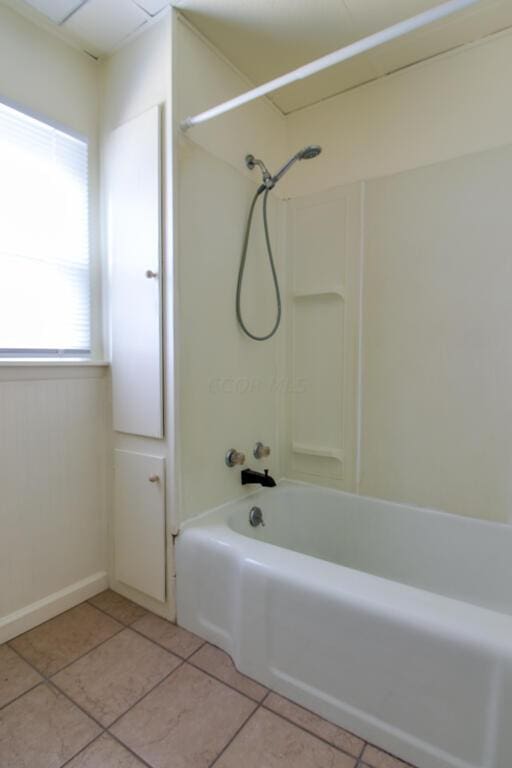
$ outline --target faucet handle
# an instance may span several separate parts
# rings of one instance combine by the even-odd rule
[[[234,449],[229,449],[225,455],[225,464],[229,467],[233,467],[237,465],[243,465],[245,462],[245,454]]]
[[[269,456],[271,452],[270,446],[265,446],[262,442],[258,442],[254,445],[253,452],[253,456],[257,459],[265,458]]]

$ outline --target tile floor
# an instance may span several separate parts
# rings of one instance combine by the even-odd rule
[[[1,646],[0,651],[0,768],[199,768],[386,768],[411,768],[404,763],[238,673],[228,656],[194,635],[150,613],[109,590]]]

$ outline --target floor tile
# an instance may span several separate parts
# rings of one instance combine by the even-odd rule
[[[362,756],[362,760],[371,768],[413,768],[412,766],[382,751],[371,745],[367,745]]]
[[[102,731],[95,723],[53,687],[47,684],[41,684],[0,711],[0,766],[7,768],[59,768],[98,735]]]
[[[265,709],[259,709],[247,723],[215,764],[215,768],[269,768],[354,768],[356,760]]]
[[[41,676],[28,664],[24,661],[10,648],[6,645],[0,646],[0,708],[35,685],[42,680]]]
[[[43,675],[50,676],[119,631],[123,626],[86,602],[72,609],[10,641],[10,645],[39,670]]]
[[[265,702],[264,706],[290,720],[299,726],[356,757],[360,756],[365,742],[353,734],[325,720],[317,715],[274,693],[270,693]]]
[[[155,768],[206,768],[223,749],[255,707],[255,703],[186,663],[164,681],[113,726],[112,731],[116,736]]]
[[[111,737],[107,734],[103,734],[69,763],[65,768],[144,768],[144,764],[136,757]]]
[[[151,613],[147,613],[146,615],[138,620],[133,624],[133,628],[140,632],[169,650],[184,658],[188,658],[193,653],[205,642],[202,639],[182,628]]]
[[[202,648],[197,651],[190,659],[191,663],[199,667],[209,673],[253,699],[257,701],[261,701],[269,690],[255,681],[241,674],[237,670],[228,654],[209,644],[205,644]]]
[[[54,676],[51,680],[72,699],[103,725],[106,728],[183,661],[127,628]]]
[[[147,613],[145,609],[128,599],[112,590],[108,589],[92,598],[88,601],[93,605],[101,610],[106,612],[118,621],[124,624],[129,625]]]

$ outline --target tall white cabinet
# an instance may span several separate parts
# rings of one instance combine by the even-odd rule
[[[116,583],[127,588],[130,596],[164,603],[166,599],[166,534],[164,414],[163,348],[162,333],[163,320],[162,193],[161,106],[153,107],[119,126],[109,135],[108,240],[110,263],[113,427],[115,434],[113,500],[113,553],[112,576]]]
[[[110,139],[111,181],[109,192],[108,217],[109,246],[111,263],[111,284],[113,423],[114,431],[158,438],[163,438],[162,317],[161,141],[160,136],[160,107],[156,106],[113,130]]]

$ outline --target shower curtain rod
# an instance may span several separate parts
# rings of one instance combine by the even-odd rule
[[[449,0],[444,3],[360,40],[336,51],[326,55],[229,100],[196,115],[185,118],[181,123],[181,128],[184,132],[189,129],[274,91],[298,80],[306,78],[323,70],[406,34],[459,11],[480,1],[481,0]]]

